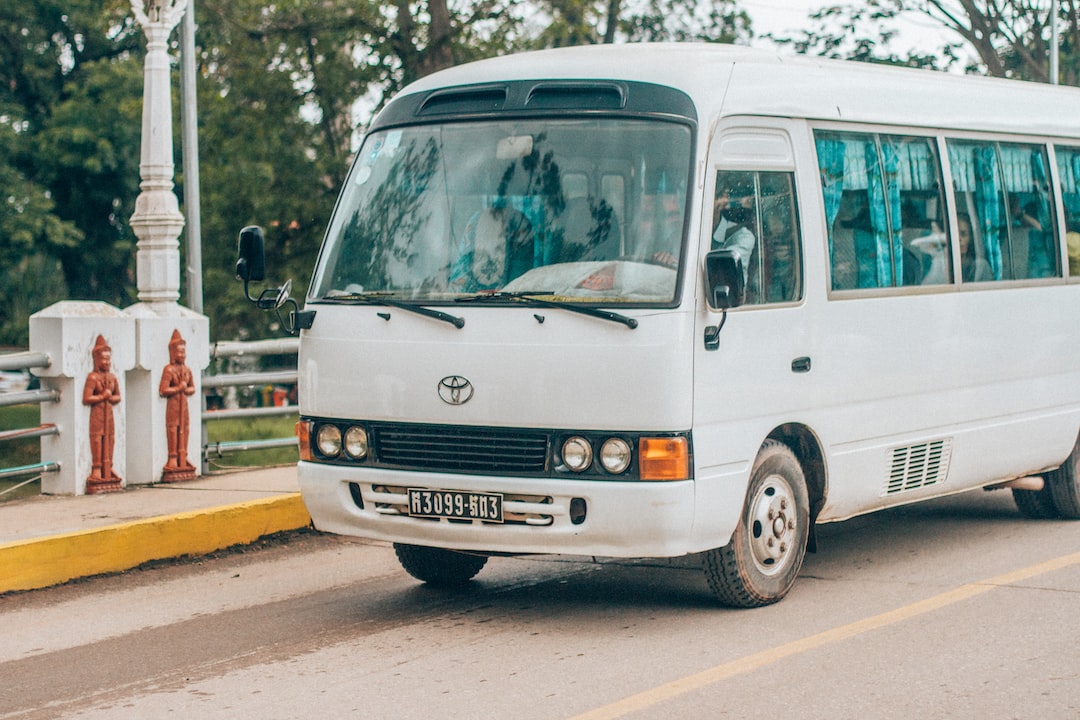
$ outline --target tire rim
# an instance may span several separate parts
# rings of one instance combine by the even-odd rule
[[[794,493],[786,479],[779,475],[768,475],[751,498],[749,517],[750,545],[751,556],[758,571],[769,576],[782,572],[796,553],[796,544],[799,527]]]

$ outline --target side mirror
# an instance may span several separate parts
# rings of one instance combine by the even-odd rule
[[[239,232],[237,258],[235,269],[237,279],[243,281],[245,298],[261,310],[272,310],[277,314],[282,330],[291,335],[298,335],[301,329],[311,329],[316,312],[312,310],[301,311],[297,302],[289,296],[293,281],[289,280],[279,287],[264,288],[257,297],[252,297],[248,284],[265,280],[265,246],[263,230],[257,226],[247,226]],[[282,309],[287,305],[289,309],[287,316],[283,318]]]
[[[261,281],[265,279],[265,260],[264,237],[262,228],[257,226],[247,226],[240,231],[238,242],[238,259],[236,263],[236,277],[246,283],[250,281]]]
[[[705,262],[705,278],[708,304],[714,309],[727,310],[741,306],[745,301],[745,279],[742,260],[738,253],[732,250],[723,249],[708,251]]]

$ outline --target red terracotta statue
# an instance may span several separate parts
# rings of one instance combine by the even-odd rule
[[[99,335],[92,350],[94,370],[87,375],[82,402],[90,407],[89,431],[92,461],[92,471],[86,482],[86,494],[118,491],[122,489],[122,480],[113,470],[113,454],[115,439],[115,424],[112,406],[122,401],[117,378],[111,371],[111,349],[103,337]]]
[[[196,392],[192,372],[186,365],[186,343],[178,331],[174,330],[169,344],[170,362],[163,370],[158,393],[166,399],[166,423],[168,450],[168,460],[162,471],[162,482],[173,482],[192,479],[196,476],[196,469],[188,460],[187,450],[190,431],[190,419],[188,398]]]

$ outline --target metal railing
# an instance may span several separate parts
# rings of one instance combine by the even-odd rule
[[[207,473],[210,457],[220,457],[227,453],[251,450],[296,446],[297,441],[295,437],[214,442],[208,442],[207,422],[217,420],[235,418],[273,416],[295,414],[298,410],[296,405],[274,405],[259,407],[207,410],[206,391],[230,387],[269,385],[288,385],[297,383],[297,370],[277,371],[228,373],[216,375],[204,375],[202,379],[203,395],[203,405],[202,472]],[[245,342],[237,341],[223,341],[214,344],[211,349],[211,360],[272,355],[296,355],[299,346],[297,338],[278,339]]]
[[[297,380],[297,370],[276,370],[263,372],[243,372],[202,376],[202,472],[207,472],[209,459],[229,453],[296,446],[296,437],[208,442],[207,422],[224,419],[290,415],[299,412],[296,405],[278,405],[210,410],[206,406],[206,392],[229,387],[294,385]],[[298,341],[294,338],[250,342],[226,341],[215,343],[211,349],[211,360],[272,355],[297,355]],[[49,367],[52,362],[47,354],[31,352],[0,353],[0,371],[18,371]],[[60,393],[52,388],[0,392],[0,407],[60,401]],[[39,462],[33,464],[0,468],[0,479],[34,476],[28,480],[4,491],[10,492],[34,481],[43,473],[59,471],[60,465],[56,462]],[[26,441],[59,434],[59,429],[53,423],[42,423],[35,427],[0,429],[0,442]]]
[[[29,370],[33,368],[49,367],[52,361],[45,353],[25,352],[17,352],[0,355],[0,371]],[[26,390],[0,393],[0,407],[55,402],[59,401],[59,393],[55,390]],[[44,472],[57,472],[61,467],[55,462],[41,462],[22,466],[0,468],[0,479],[4,479],[27,476],[33,476],[28,480],[4,491],[10,492],[34,481]],[[46,423],[36,427],[18,428],[0,431],[0,442],[13,441],[21,441],[59,434],[59,430],[54,424]]]

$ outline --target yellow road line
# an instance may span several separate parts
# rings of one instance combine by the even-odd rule
[[[0,592],[43,588],[76,578],[130,569],[149,561],[188,555],[200,555],[234,545],[249,543],[264,535],[305,527],[311,522],[299,493],[287,493],[279,496],[203,510],[199,510],[42,538],[0,544]]]
[[[749,672],[795,655],[838,642],[946,607],[982,594],[994,588],[1014,584],[1030,578],[1080,563],[1080,551],[957,588],[905,606],[731,661],[650,689],[613,703],[576,716],[570,720],[612,720],[656,705],[728,678]]]

